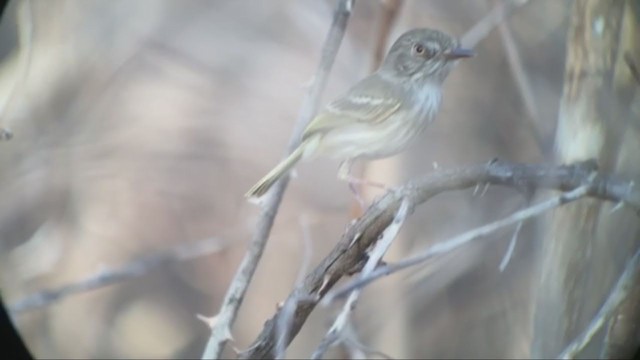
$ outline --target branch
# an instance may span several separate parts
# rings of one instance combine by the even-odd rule
[[[361,273],[360,278],[364,278],[370,275],[374,270],[382,258],[397,236],[402,225],[409,214],[411,206],[410,201],[404,199],[392,222],[383,232],[381,240],[377,242],[370,255]],[[354,289],[350,293],[348,299],[344,305],[342,310],[314,353],[313,352],[312,359],[320,359],[328,349],[332,345],[340,338],[350,322],[350,318],[360,294],[360,289]]]
[[[400,205],[401,199],[405,195],[415,207],[443,192],[471,188],[479,184],[489,183],[517,188],[541,188],[568,191],[587,185],[587,195],[605,200],[622,203],[640,213],[640,192],[635,188],[633,183],[602,174],[593,175],[597,167],[593,161],[563,166],[518,164],[497,161],[491,163],[440,171],[409,183],[395,191],[390,191],[368,208],[364,215],[347,228],[341,239],[331,252],[305,279],[302,285],[296,288],[289,296],[308,300],[298,303],[290,330],[288,344],[294,338],[315,306],[338,281],[360,263],[365,252],[375,242],[391,222]],[[265,325],[262,332],[249,348],[240,354],[240,358],[271,358],[277,335],[275,321],[279,315],[278,311]]]
[[[510,216],[466,232],[449,240],[437,242],[418,255],[405,259],[394,264],[387,265],[378,269],[367,276],[363,277],[344,286],[344,287],[326,295],[323,302],[330,303],[335,299],[344,296],[348,293],[362,288],[375,280],[399,271],[425,262],[435,257],[454,251],[476,239],[480,238],[507,226],[520,223],[524,220],[537,216],[549,210],[579,199],[586,195],[589,188],[589,185],[583,185],[574,190],[548,200],[520,211],[516,212]]]
[[[228,244],[223,241],[214,238],[195,242],[184,243],[135,260],[117,268],[105,268],[96,273],[76,282],[54,289],[41,291],[26,297],[12,304],[8,308],[12,314],[17,314],[43,307],[48,306],[69,296],[97,289],[145,275],[151,271],[173,262],[178,262],[211,254],[220,250]]]
[[[274,189],[268,194],[249,247],[236,273],[226,294],[216,319],[216,323],[212,326],[211,333],[202,357],[204,359],[215,359],[219,358],[227,341],[231,326],[234,322],[250,282],[254,274],[265,247],[285,189],[288,183],[289,177],[285,176],[274,185]],[[320,61],[315,75],[305,97],[288,146],[288,152],[292,153],[299,144],[304,129],[318,109],[321,93],[326,84],[330,70],[334,62],[336,55],[345,32],[346,27],[353,5],[354,0],[340,0],[334,14],[333,21],[323,47]]]

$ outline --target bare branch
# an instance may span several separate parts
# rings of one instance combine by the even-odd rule
[[[627,208],[640,212],[640,192],[635,187],[633,183],[602,174],[593,175],[597,168],[595,162],[589,161],[563,166],[520,164],[496,161],[485,164],[448,170],[442,170],[411,182],[395,191],[390,191],[368,208],[364,215],[350,225],[336,246],[289,296],[308,300],[298,302],[291,327],[289,342],[295,337],[315,306],[336,283],[340,279],[348,274],[362,261],[363,255],[371,245],[375,243],[394,218],[403,197],[408,197],[414,206],[418,205],[443,192],[471,188],[478,184],[488,183],[512,187],[518,189],[551,189],[570,191],[588,184],[587,195],[597,198],[616,202],[624,201]],[[241,353],[240,358],[271,358],[277,335],[275,320],[280,315],[278,313],[266,322],[262,332],[248,350]]]
[[[217,321],[213,328],[202,357],[204,359],[215,359],[219,358],[228,339],[226,335],[230,333],[230,329],[234,322],[245,295],[248,286],[254,274],[265,247],[280,203],[289,179],[286,175],[274,185],[274,189],[268,194],[249,247],[236,273],[226,294],[217,317]],[[316,112],[320,101],[320,96],[325,86],[332,66],[346,29],[347,22],[350,16],[354,0],[341,0],[337,6],[329,32],[323,46],[321,58],[315,75],[305,97],[287,149],[290,154],[299,145],[301,136],[306,126]]]
[[[505,218],[474,229],[464,233],[449,240],[438,242],[417,255],[395,263],[380,268],[367,276],[354,281],[335,291],[326,295],[323,301],[328,303],[351,292],[363,287],[375,280],[388,275],[399,271],[425,262],[437,256],[452,252],[476,239],[483,237],[502,228],[516,224],[532,217],[537,216],[547,211],[578,199],[586,195],[589,189],[589,185],[584,185],[576,189],[538,204],[517,212]]]
[[[626,298],[630,291],[634,286],[638,277],[638,271],[640,267],[640,250],[638,250],[632,258],[627,263],[624,270],[606,301],[584,331],[564,349],[558,357],[560,359],[574,359],[578,354],[589,342],[600,329],[611,317],[619,306]]]
[[[360,278],[364,278],[372,273],[382,258],[397,236],[402,225],[410,212],[411,204],[409,200],[404,198],[393,220],[383,232],[381,240],[379,240],[371,252],[367,261],[361,273]],[[355,308],[360,293],[360,289],[354,289],[350,294],[340,313],[331,327],[312,356],[312,359],[320,359],[332,344],[341,339],[342,333],[350,322],[350,317]]]
[[[173,262],[178,262],[208,255],[218,251],[227,246],[228,242],[213,238],[195,242],[184,243],[135,260],[118,268],[105,268],[96,273],[76,282],[55,289],[45,290],[28,296],[12,304],[8,308],[11,313],[16,314],[48,306],[69,296],[97,289],[142,276],[158,268]]]

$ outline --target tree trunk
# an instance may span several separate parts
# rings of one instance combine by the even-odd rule
[[[567,54],[563,95],[556,134],[556,155],[559,163],[595,158],[602,170],[616,172],[623,176],[640,182],[640,162],[637,157],[640,152],[640,85],[628,63],[630,59],[640,59],[638,16],[632,1],[583,0],[574,2],[567,42]],[[533,317],[533,340],[530,354],[535,358],[548,358],[557,356],[568,343],[584,330],[609,294],[627,260],[633,255],[639,244],[640,222],[635,213],[625,208],[612,213],[613,204],[606,204],[592,200],[584,200],[575,204],[560,208],[548,216],[543,236],[540,279]],[[606,331],[601,331],[581,353],[581,357],[618,356],[632,356],[628,352],[638,344],[638,291],[632,291],[636,298],[627,300],[628,305],[621,306],[618,313],[623,312],[625,321],[607,323],[606,329],[610,329],[607,341],[603,341]]]

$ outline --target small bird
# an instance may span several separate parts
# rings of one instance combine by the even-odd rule
[[[308,125],[304,131],[300,145],[286,158],[277,165],[244,195],[249,198],[259,198],[267,192],[277,180],[289,172],[298,161],[320,155],[342,160],[338,173],[338,178],[347,181],[355,193],[355,183],[382,186],[350,176],[350,168],[353,161],[359,159],[370,160],[392,156],[402,151],[415,140],[435,117],[440,107],[442,84],[458,59],[474,56],[471,50],[461,48],[457,39],[438,30],[422,28],[411,30],[401,35],[392,46],[379,69],[350,88],[344,95],[329,103]]]

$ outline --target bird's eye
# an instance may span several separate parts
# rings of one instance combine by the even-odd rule
[[[429,59],[434,57],[436,54],[437,50],[431,47],[426,46],[422,44],[418,43],[413,46],[413,50],[414,54],[423,58]]]

